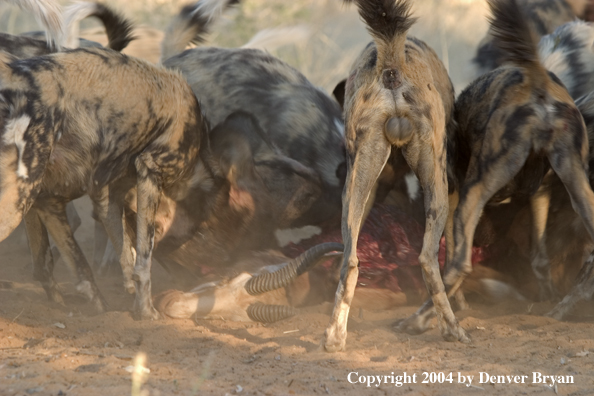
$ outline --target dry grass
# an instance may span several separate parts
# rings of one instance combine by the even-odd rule
[[[301,71],[314,83],[330,91],[338,81],[345,77],[353,60],[370,38],[353,7],[345,7],[340,0],[244,0],[240,6],[226,14],[213,30],[208,44],[229,47],[244,45],[255,34],[262,29],[301,25],[306,25],[311,33],[307,39],[300,38],[297,42],[270,51],[275,55],[286,61]],[[484,35],[487,25],[485,20],[486,4],[481,0],[417,0],[414,4],[414,12],[420,18],[411,33],[426,41],[444,61],[458,91],[469,82],[473,75],[470,62],[478,42]],[[175,12],[186,2],[179,0],[129,0],[125,2],[111,0],[106,2],[141,24],[163,30]],[[0,2],[0,25],[3,31],[15,33],[38,29],[34,19],[13,7]],[[84,21],[82,28],[97,26],[95,21]]]

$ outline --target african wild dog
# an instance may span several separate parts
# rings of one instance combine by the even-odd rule
[[[518,4],[524,15],[525,15],[535,32],[540,37],[551,33],[558,27],[566,23],[573,21],[585,13],[588,0],[519,0]],[[477,69],[477,76],[487,73],[502,65],[505,55],[494,43],[493,29],[490,28],[485,38],[480,42],[478,50],[473,62]]]
[[[218,48],[195,48],[179,53],[190,42],[201,42],[215,9],[218,12],[236,1],[226,0],[202,0],[195,4],[184,8],[168,29],[163,44],[163,66],[181,71],[192,87],[201,104],[203,111],[213,126],[221,123],[232,113],[239,110],[252,114],[282,153],[317,172],[322,183],[322,194],[307,213],[297,220],[293,226],[319,223],[338,214],[340,210],[340,197],[343,185],[345,165],[344,142],[344,129],[341,110],[336,101],[310,83],[301,73],[280,60],[260,50],[241,48],[234,49]]]
[[[448,214],[447,144],[453,141],[454,125],[454,90],[446,71],[434,51],[423,42],[406,34],[415,21],[410,12],[410,2],[406,0],[358,0],[357,4],[361,15],[368,26],[374,41],[366,47],[353,66],[345,87],[345,111],[347,158],[347,178],[343,196],[342,232],[345,248],[340,281],[336,294],[335,305],[330,324],[326,330],[324,344],[327,351],[343,350],[346,343],[346,329],[348,314],[358,275],[357,239],[374,186],[386,164],[403,156],[418,178],[424,193],[425,219],[425,232],[422,250],[419,258],[427,288],[438,309],[442,334],[447,339],[466,341],[468,337],[458,325],[450,307],[440,275],[437,254]]]
[[[24,217],[26,222],[35,269],[50,299],[63,301],[51,272],[47,231],[51,234],[67,264],[76,270],[79,280],[78,288],[87,294],[98,310],[105,310],[105,305],[84,255],[74,239],[65,215],[65,206],[70,201],[87,193],[92,200],[96,214],[105,227],[118,253],[124,272],[133,273],[136,289],[135,312],[142,318],[155,318],[159,316],[152,306],[150,271],[155,226],[154,219],[161,195],[178,198],[186,194],[198,156],[201,140],[208,128],[197,101],[186,81],[179,75],[107,49],[91,48],[14,61],[4,58],[0,65],[0,203],[0,241],[5,239]],[[134,250],[129,239],[125,238],[124,193],[135,185],[138,190],[137,238]]]
[[[493,14],[491,25],[496,46],[503,52],[508,63],[476,80],[461,93],[456,103],[456,119],[459,125],[458,140],[458,174],[465,174],[460,191],[460,202],[454,216],[455,249],[453,258],[444,275],[444,282],[449,295],[456,291],[467,274],[472,271],[470,260],[471,243],[480,215],[488,202],[500,202],[510,197],[529,196],[533,214],[533,246],[542,247],[551,191],[540,186],[550,168],[558,175],[570,195],[573,207],[582,219],[589,234],[594,237],[594,196],[586,173],[588,157],[588,141],[583,119],[569,94],[560,81],[543,67],[539,60],[534,36],[516,0],[490,0],[489,5]],[[431,301],[427,301],[413,316],[405,321],[401,327],[412,334],[426,331],[431,312]],[[549,267],[545,269],[534,267],[541,289],[548,293],[552,288]]]

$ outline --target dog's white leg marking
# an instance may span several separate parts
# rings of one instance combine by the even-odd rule
[[[17,176],[23,179],[28,179],[28,170],[23,161],[23,155],[26,144],[24,137],[24,135],[29,125],[31,119],[28,115],[23,115],[18,118],[12,119],[7,123],[6,130],[4,134],[4,143],[8,145],[14,143],[18,151]]]

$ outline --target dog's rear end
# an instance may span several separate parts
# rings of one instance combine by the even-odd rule
[[[456,116],[460,129],[458,165],[465,176],[460,193],[460,203],[455,213],[454,224],[455,248],[453,260],[444,277],[444,282],[450,296],[455,292],[466,275],[472,271],[470,260],[472,241],[477,224],[486,203],[523,195],[530,198],[533,212],[533,246],[539,249],[533,260],[533,268],[545,293],[552,290],[548,263],[541,255],[546,248],[544,235],[551,191],[540,188],[549,167],[559,176],[570,194],[575,209],[580,215],[590,234],[594,236],[594,196],[587,179],[588,142],[583,120],[571,97],[557,78],[546,70],[539,61],[535,37],[515,0],[489,0],[493,16],[491,22],[495,45],[504,53],[507,64],[479,78],[461,93],[456,103]],[[426,304],[416,315],[427,317],[430,304]],[[417,331],[426,330],[418,326]]]

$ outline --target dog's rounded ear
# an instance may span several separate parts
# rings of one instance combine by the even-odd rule
[[[337,101],[341,107],[343,109],[344,109],[345,89],[347,79],[343,79],[337,84],[332,93],[334,97]]]

